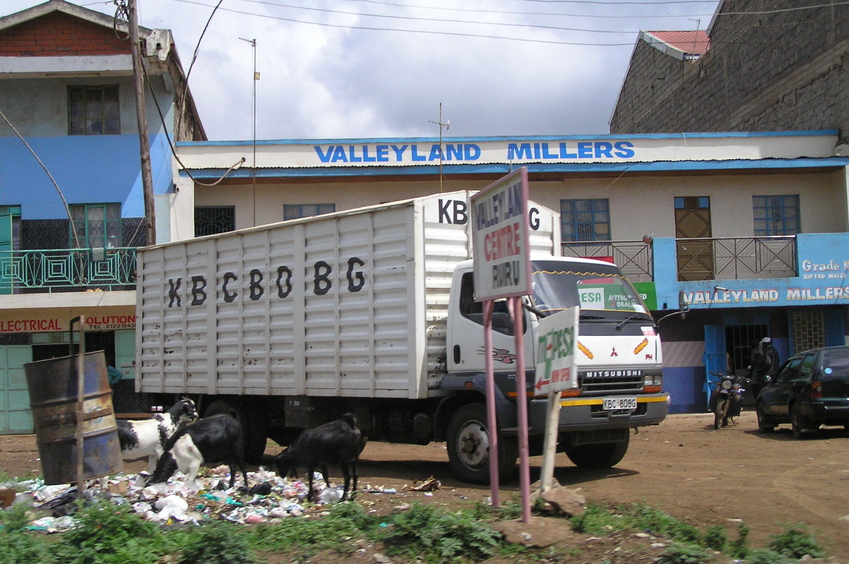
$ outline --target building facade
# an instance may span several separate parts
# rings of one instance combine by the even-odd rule
[[[134,72],[126,21],[59,0],[53,0],[0,19],[0,264],[0,433],[32,432],[33,427],[23,363],[66,355],[77,349],[70,331],[72,319],[83,318],[87,325],[85,350],[103,350],[108,364],[124,374],[115,384],[115,409],[133,409],[133,381],[135,309],[135,248],[147,243]],[[145,105],[159,241],[170,237],[168,204],[173,195],[171,140],[202,140],[206,137],[194,106],[169,30],[139,30],[148,92]]]
[[[745,374],[752,343],[770,335],[782,358],[808,347],[846,343],[849,287],[844,290],[849,254],[846,157],[836,156],[837,130],[807,132],[444,139],[412,138],[298,141],[181,143],[177,146],[181,164],[174,222],[185,233],[191,221],[197,236],[429,194],[459,190],[479,190],[518,167],[528,167],[531,200],[559,212],[563,254],[615,260],[640,290],[658,322],[664,345],[665,386],[672,394],[671,412],[705,411],[706,386],[711,373],[730,369]],[[445,209],[446,219],[463,220],[462,210]],[[256,167],[233,168],[236,163],[251,162],[255,153]]]
[[[824,2],[817,0],[798,0],[791,5],[773,0],[721,0],[706,32],[643,32],[637,40],[610,123],[611,134],[650,133],[807,130],[838,129],[841,142],[846,143],[849,122],[849,57],[849,5],[839,2]]]

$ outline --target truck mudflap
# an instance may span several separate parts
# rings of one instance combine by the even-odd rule
[[[635,396],[566,397],[561,400],[559,431],[590,431],[596,429],[626,428],[659,424],[668,414],[669,394],[661,392],[654,394],[642,394]],[[544,432],[545,426],[548,397],[531,399],[528,413],[529,427],[534,434]]]

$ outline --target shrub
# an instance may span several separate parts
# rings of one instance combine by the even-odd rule
[[[792,525],[777,535],[771,537],[771,541],[768,545],[769,549],[780,554],[794,558],[799,559],[807,555],[813,558],[819,558],[824,556],[824,551],[802,525]]]
[[[230,523],[219,521],[206,523],[199,528],[191,543],[184,549],[180,560],[180,564],[254,564],[258,561],[254,557],[249,541],[241,528]]]

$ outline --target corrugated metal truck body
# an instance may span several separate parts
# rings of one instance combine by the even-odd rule
[[[232,395],[332,396],[416,399],[438,394],[438,367],[445,350],[446,317],[452,273],[456,264],[470,256],[467,225],[426,220],[439,218],[432,208],[448,201],[466,200],[463,192],[315,217],[142,249],[138,252],[137,388],[139,392]]]

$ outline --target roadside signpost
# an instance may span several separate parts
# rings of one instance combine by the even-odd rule
[[[578,335],[579,307],[575,306],[543,318],[539,321],[535,377],[535,395],[548,394],[547,419],[546,424],[541,475],[541,490],[545,492],[552,487],[554,462],[556,451],[561,397],[563,391],[578,388],[575,351]]]
[[[526,167],[522,167],[490,185],[471,197],[471,211],[474,251],[475,300],[483,302],[487,416],[490,442],[490,476],[493,506],[499,506],[498,445],[491,335],[493,303],[496,299],[507,298],[514,327],[520,327],[523,319],[521,297],[533,293],[529,252],[528,199],[528,176]],[[516,386],[519,426],[520,482],[524,522],[530,521],[530,495],[528,449],[527,400],[524,354],[523,332],[519,329],[515,332],[516,362]]]

